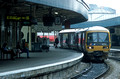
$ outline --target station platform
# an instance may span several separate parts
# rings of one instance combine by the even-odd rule
[[[16,60],[0,60],[0,78],[7,78],[9,79],[9,76],[14,76],[16,76],[12,74],[17,74],[22,73],[23,76],[23,72],[33,71],[38,69],[47,68],[53,66],[59,65],[60,67],[61,63],[63,68],[64,66],[63,64],[69,63],[69,65],[72,64],[68,62],[73,62],[74,64],[76,63],[72,61],[76,61],[82,59],[83,55],[83,54],[74,50],[69,50],[65,49],[55,48],[51,46],[50,49],[50,51],[48,52],[45,51],[41,52],[30,52],[30,58],[27,58],[27,54],[25,53],[21,54],[21,57],[19,58],[14,59]],[[18,76],[17,78],[19,78]],[[13,77],[10,77],[11,78]]]
[[[120,46],[112,46],[110,50],[111,51],[120,51]]]

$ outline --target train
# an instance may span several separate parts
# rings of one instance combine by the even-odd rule
[[[88,60],[98,60],[103,61],[108,58],[108,54],[110,50],[111,46],[111,42],[110,33],[108,29],[104,27],[100,26],[91,26],[93,27],[86,28],[70,29],[65,29],[60,31],[59,34],[59,41],[60,41],[59,43],[61,48],[73,49],[79,51],[83,52],[84,54],[84,58],[86,58]]]

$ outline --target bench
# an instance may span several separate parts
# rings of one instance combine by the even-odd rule
[[[16,52],[16,56],[19,58],[21,57],[19,56],[23,53],[27,53],[27,49],[16,49],[15,52]],[[28,52],[29,54],[29,51]],[[29,57],[28,56],[28,58],[29,58]]]
[[[2,48],[0,48],[1,52],[1,59],[6,59],[4,58],[9,59],[9,54],[11,56],[10,53],[6,53]],[[6,57],[5,58],[5,56],[6,56]],[[10,58],[11,58],[12,57],[10,57]]]

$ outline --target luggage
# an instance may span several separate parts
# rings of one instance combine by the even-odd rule
[[[46,50],[47,53],[49,50],[49,39],[48,38],[44,38],[42,44],[42,50]]]
[[[47,45],[42,45],[42,50],[46,50],[47,53],[49,50],[49,46]]]

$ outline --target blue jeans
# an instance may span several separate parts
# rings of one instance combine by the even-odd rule
[[[28,53],[27,54],[27,57],[29,57],[29,52],[28,48],[24,48],[23,51],[24,52]]]

